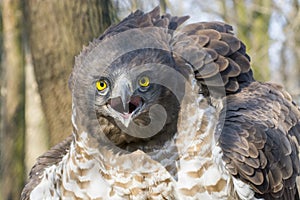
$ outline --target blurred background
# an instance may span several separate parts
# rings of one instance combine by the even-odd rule
[[[68,88],[68,79],[74,63],[74,58],[89,41],[98,36],[110,25],[119,21],[133,11],[140,9],[148,12],[157,5],[161,5],[161,12],[167,12],[173,15],[190,15],[191,19],[187,23],[199,21],[223,21],[232,25],[237,36],[246,44],[248,53],[252,59],[252,65],[256,79],[262,81],[272,81],[283,85],[290,93],[296,102],[300,103],[300,38],[299,30],[300,24],[299,0],[212,0],[208,1],[194,0],[155,0],[151,1],[133,0],[82,0],[78,1],[68,0],[0,0],[0,51],[1,55],[0,84],[0,200],[19,199],[21,190],[28,176],[28,172],[34,163],[36,158],[52,146],[71,134],[71,94]]]

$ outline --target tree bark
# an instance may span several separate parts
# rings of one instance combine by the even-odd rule
[[[48,138],[49,134],[47,130],[46,122],[44,114],[42,110],[41,99],[40,95],[37,88],[37,83],[35,79],[34,72],[32,64],[30,57],[30,52],[25,51],[25,77],[26,86],[25,91],[26,89],[25,96],[25,113],[26,125],[25,123],[26,128],[25,133],[26,131],[25,138],[25,154],[26,174],[30,174],[29,173],[32,167],[36,163],[36,159],[43,153],[47,151],[48,147]]]
[[[74,62],[74,57],[78,55],[83,46],[88,44],[92,39],[99,36],[116,18],[116,13],[110,0],[90,0],[84,1],[62,0],[28,0],[27,10],[28,22],[29,45],[31,50],[33,63],[39,91],[41,95],[43,108],[47,122],[50,134],[50,145],[54,145],[70,134],[72,130],[71,121],[71,94],[68,88],[68,81]]]
[[[2,8],[3,30],[4,60],[2,64],[2,82],[4,79],[1,90],[2,96],[1,108],[2,114],[1,125],[0,152],[1,157],[0,162],[0,198],[7,200],[14,199],[19,199],[21,190],[24,184],[25,167],[24,166],[24,146],[25,124],[25,88],[24,65],[24,58],[22,36],[23,13],[21,7],[21,0],[2,0]]]

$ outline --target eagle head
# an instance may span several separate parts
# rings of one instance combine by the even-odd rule
[[[184,91],[184,80],[177,77],[176,67],[174,63],[172,55],[168,52],[157,49],[139,49],[128,53],[115,60],[94,82],[95,92],[95,110],[100,123],[104,120],[114,125],[114,129],[108,131],[104,131],[108,138],[117,145],[122,146],[141,146],[151,140],[156,141],[155,144],[163,143],[171,138],[176,131],[176,125],[180,103],[181,95],[176,93]]]
[[[148,152],[157,149],[163,148],[167,141],[173,140],[176,133],[181,102],[185,93],[186,77],[191,73],[186,71],[188,63],[184,59],[191,60],[182,53],[182,46],[193,41],[186,39],[183,44],[176,42],[178,38],[187,38],[184,34],[175,33],[167,23],[162,25],[129,29],[124,32],[122,23],[107,31],[104,35],[94,41],[77,57],[70,81],[70,85],[73,96],[73,124],[78,134],[85,133],[95,137],[101,142],[105,141],[102,146],[107,146],[108,142],[127,151],[132,152],[138,149]],[[185,17],[177,23],[180,24],[188,18]],[[172,34],[178,34],[173,39]]]

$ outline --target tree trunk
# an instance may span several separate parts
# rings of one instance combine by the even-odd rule
[[[2,0],[3,16],[3,22],[4,60],[2,64],[2,70],[3,74],[2,81],[4,80],[1,90],[2,92],[2,102],[1,106],[2,116],[1,122],[2,126],[0,142],[0,151],[1,155],[0,164],[1,167],[0,172],[0,198],[7,200],[20,198],[20,192],[23,186],[24,182],[25,169],[24,164],[24,146],[25,124],[25,96],[24,57],[22,43],[22,31],[23,17],[20,0]]]
[[[78,55],[83,46],[88,44],[92,39],[99,36],[116,18],[116,13],[110,0],[89,0],[85,1],[61,0],[28,0],[27,10],[28,22],[29,45],[31,50],[33,63],[39,91],[41,95],[43,108],[48,125],[50,136],[50,145],[54,145],[70,134],[72,130],[71,121],[71,94],[68,88],[68,81],[74,62],[74,57]]]
[[[39,92],[38,94],[37,84],[35,79],[34,72],[32,64],[30,57],[30,52],[25,51],[25,77],[26,86],[25,91],[26,89],[25,98],[26,98],[25,103],[26,134],[25,135],[25,154],[26,174],[30,174],[29,173],[32,167],[36,162],[37,157],[39,157],[42,153],[46,152],[49,147],[47,137],[48,139],[49,134],[47,130],[46,122],[44,114],[42,110],[41,99]]]

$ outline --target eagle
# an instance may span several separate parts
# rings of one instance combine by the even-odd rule
[[[69,82],[69,87],[72,93],[72,118],[73,132],[69,137],[38,158],[29,175],[29,179],[22,192],[21,199],[204,199],[291,199],[299,199],[296,181],[299,171],[300,112],[290,95],[278,84],[257,82],[253,76],[250,60],[244,44],[234,35],[232,26],[222,22],[199,22],[182,26],[189,16],[178,17],[159,13],[161,8],[157,7],[147,13],[137,10],[117,24],[110,27],[99,37],[95,39],[76,57],[74,66]]]

